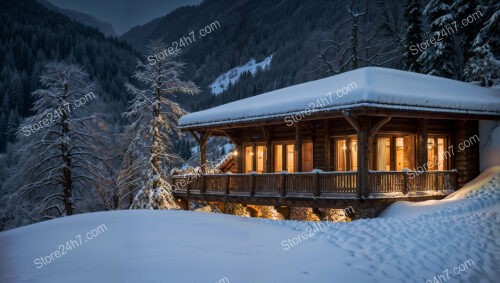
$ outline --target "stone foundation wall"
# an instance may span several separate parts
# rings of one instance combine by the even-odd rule
[[[193,210],[198,211],[219,213],[247,217],[263,218],[275,220],[285,220],[318,221],[347,222],[364,218],[375,218],[385,207],[357,209],[350,207],[343,209],[338,209],[320,208],[318,209],[306,207],[279,207],[255,205],[249,205],[245,206],[241,204],[231,203],[224,204],[222,203],[218,203],[196,202],[197,203],[192,205]]]

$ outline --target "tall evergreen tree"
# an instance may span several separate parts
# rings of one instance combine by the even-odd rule
[[[33,109],[35,115],[27,119],[20,127],[18,135],[20,141],[19,148],[16,154],[18,162],[11,184],[21,184],[20,188],[15,195],[15,199],[24,212],[34,221],[65,215],[73,215],[76,211],[75,202],[78,196],[87,196],[94,180],[100,175],[101,169],[99,165],[104,156],[95,154],[98,146],[103,144],[106,139],[101,130],[105,127],[105,123],[98,114],[90,110],[89,105],[95,97],[95,85],[89,80],[88,75],[79,66],[62,63],[48,63],[41,79],[42,88],[32,93],[35,101]]]
[[[429,47],[421,54],[418,60],[423,66],[423,72],[432,75],[449,78],[458,79],[460,76],[455,63],[456,56],[454,48],[454,31],[457,27],[453,24],[454,19],[451,0],[431,0],[425,8],[423,14],[427,19],[430,24],[426,38],[434,38],[436,43],[428,43]]]
[[[185,65],[176,60],[176,53],[158,60],[153,64],[139,61],[137,70],[133,76],[146,87],[139,88],[127,83],[128,90],[134,97],[128,112],[123,114],[134,121],[127,130],[131,137],[131,148],[138,149],[142,154],[141,162],[145,171],[145,177],[140,190],[134,201],[133,208],[152,209],[169,209],[177,207],[172,194],[170,185],[166,181],[163,170],[164,166],[173,161],[173,155],[170,151],[172,144],[171,135],[177,131],[177,119],[186,112],[173,100],[178,94],[186,94],[191,95],[200,93],[195,83],[183,81],[179,78]],[[167,49],[160,41],[156,41],[151,44],[149,54],[159,54]],[[137,154],[136,150],[131,153]]]
[[[478,1],[474,0],[458,0],[454,2],[453,7],[455,17],[455,21],[461,26],[460,32],[457,35],[463,56],[463,63],[467,62],[473,53],[472,46],[474,40],[480,27],[482,22],[485,22],[480,17],[481,12],[478,14],[475,13],[478,11]],[[467,21],[467,25],[463,25],[462,21]],[[474,18],[476,15],[478,18]]]
[[[485,16],[487,19],[474,40],[472,48],[472,54],[467,63],[464,74],[466,81],[477,82],[481,85],[488,87],[498,85],[500,84],[500,39],[498,27],[500,26],[500,4],[493,4],[489,1],[484,1],[483,7]]]
[[[408,26],[407,27],[404,42],[403,69],[414,72],[422,72],[422,65],[418,61],[419,54],[416,45],[422,43],[422,9],[419,0],[408,0],[406,4],[405,17]]]

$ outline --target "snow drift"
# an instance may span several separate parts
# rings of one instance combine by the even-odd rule
[[[380,218],[360,220],[348,223],[316,223],[296,221],[276,221],[215,214],[180,211],[123,211],[92,213],[57,219],[0,233],[0,282],[216,282],[224,278],[231,282],[428,282],[448,269],[450,282],[498,282],[500,257],[500,234],[498,213],[500,206],[500,167],[492,167],[459,191],[442,200],[413,203],[401,202],[390,206]],[[85,241],[87,233],[104,223],[108,229],[39,269],[34,263],[34,259],[49,255],[79,234]],[[453,274],[452,269],[472,259],[473,264],[459,274]],[[310,233],[298,241],[294,241],[305,233]],[[294,246],[287,245],[291,239]]]

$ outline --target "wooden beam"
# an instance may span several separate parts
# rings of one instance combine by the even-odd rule
[[[295,142],[295,170],[298,172],[302,172],[302,137],[301,128],[299,124],[300,123],[295,123],[295,133],[296,137]]]
[[[349,124],[358,132],[361,130],[360,125],[358,121],[355,116],[353,116],[350,112],[346,111],[342,111],[342,114]]]
[[[324,124],[324,141],[325,161],[325,171],[331,171],[331,154],[330,135],[330,126],[329,128],[330,123],[328,119],[325,119]]]
[[[283,144],[282,147],[282,171],[287,171],[287,162],[286,164],[287,159],[287,155],[286,144]]]
[[[427,139],[428,135],[427,124],[427,119],[422,119],[418,121],[417,138],[417,169],[419,165],[425,168],[428,166],[422,166],[427,163],[428,158],[427,153]]]
[[[357,132],[358,148],[357,164],[358,168],[357,173],[357,180],[356,185],[358,198],[364,197],[368,197],[369,193],[369,166],[370,144],[370,125],[368,119],[364,119],[363,123],[360,123],[361,125],[360,131]]]
[[[375,123],[371,128],[370,132],[370,136],[374,137],[383,126],[393,118],[390,116],[387,117],[384,117]]]
[[[258,172],[257,171],[257,167],[256,169],[257,161],[257,149],[256,145],[252,143],[252,155],[253,153],[252,160],[252,171]]]
[[[272,168],[272,158],[273,154],[271,134],[268,128],[264,126],[261,126],[261,129],[263,133],[266,143],[266,170],[264,170],[268,173],[270,173],[273,171]]]
[[[238,143],[236,149],[237,147],[237,172],[239,173],[243,173],[243,148],[242,143]]]

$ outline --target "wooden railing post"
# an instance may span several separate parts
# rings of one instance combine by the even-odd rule
[[[319,197],[321,192],[319,183],[320,184],[319,180],[320,176],[319,172],[316,172],[314,180],[314,195],[315,197]]]
[[[458,171],[455,169],[453,169],[452,175],[453,183],[453,190],[457,190],[458,188]]]
[[[227,198],[227,195],[229,195],[230,191],[229,187],[230,183],[229,174],[226,174],[225,177],[225,194]]]
[[[438,191],[439,189],[438,178],[438,174],[434,172],[433,174],[434,176],[433,181],[435,185],[435,190]]]
[[[187,184],[186,189],[186,203],[187,209],[189,212],[190,208],[190,188],[189,184]]]
[[[254,196],[255,194],[255,177],[256,173],[254,172],[252,172],[250,176],[250,196]]]
[[[204,173],[202,173],[200,177],[200,194],[202,195],[204,194],[206,190],[205,183],[206,182]]]
[[[408,170],[404,169],[403,172],[403,193],[406,194],[408,193]]]
[[[281,197],[285,197],[286,195],[286,185],[287,187],[286,176],[287,175],[284,171],[281,176],[282,176],[281,181],[281,191],[280,193]]]

